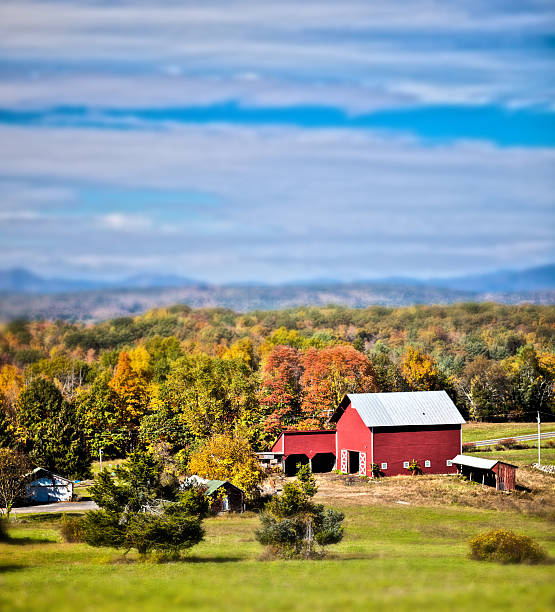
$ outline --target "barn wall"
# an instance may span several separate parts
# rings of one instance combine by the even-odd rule
[[[423,473],[456,473],[456,466],[447,466],[447,460],[453,459],[460,451],[460,445],[461,425],[447,425],[446,426],[398,427],[374,428],[373,440],[374,444],[374,462],[380,466],[382,462],[387,462],[388,468],[381,471],[387,476],[398,475],[409,475],[409,471],[403,467],[403,462],[415,459],[419,462]],[[431,462],[431,466],[426,469],[425,464],[426,459]]]
[[[347,451],[357,451],[365,454],[365,461],[361,461],[361,473],[366,474],[370,473],[370,469],[372,453],[371,444],[371,434],[369,428],[365,425],[357,411],[349,405],[337,423],[337,467],[343,471],[341,464],[341,456]]]
[[[283,433],[282,433],[271,448],[271,452],[278,453],[283,453],[284,451],[284,437]]]
[[[283,436],[284,444],[284,456],[295,454],[303,454],[310,458],[314,457],[317,453],[332,453],[335,455],[336,450],[335,441],[335,431],[331,430],[329,431],[284,432]]]
[[[516,468],[510,465],[505,464],[501,462],[492,468],[492,472],[496,473],[499,481],[498,488],[504,490],[514,490],[516,483]]]

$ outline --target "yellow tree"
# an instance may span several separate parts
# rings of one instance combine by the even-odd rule
[[[131,358],[127,352],[123,351],[119,355],[117,364],[112,378],[109,385],[116,395],[116,402],[119,414],[119,420],[122,425],[138,425],[141,417],[146,413],[149,399],[146,379],[133,369]]]
[[[20,393],[24,385],[23,377],[17,367],[6,363],[0,370],[0,396],[2,396],[3,402],[2,402],[10,418],[13,419],[15,415],[15,408]]]
[[[401,370],[403,376],[412,389],[418,391],[441,390],[442,386],[442,378],[435,361],[428,355],[409,345],[406,353],[403,358]]]
[[[192,454],[189,463],[189,472],[205,478],[223,480],[227,480],[248,493],[253,492],[263,479],[262,469],[247,440],[226,434],[218,434],[207,440],[204,445]]]

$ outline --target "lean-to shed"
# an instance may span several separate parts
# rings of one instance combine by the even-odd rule
[[[511,490],[515,489],[516,479],[516,468],[517,466],[493,459],[487,459],[460,454],[452,459],[452,463],[457,466],[459,473],[474,481],[478,482],[484,485],[495,487],[498,490]]]

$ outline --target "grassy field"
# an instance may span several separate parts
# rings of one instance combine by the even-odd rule
[[[490,451],[486,452],[482,451],[480,452],[468,451],[465,453],[487,459],[498,459],[519,466],[529,465],[538,461],[538,451],[537,446],[528,446],[527,448],[507,450],[497,450],[492,446]],[[548,448],[542,445],[541,452],[541,458],[542,464],[555,464],[555,448]]]
[[[537,423],[467,423],[462,426],[462,434],[463,442],[467,442],[487,439],[504,438],[515,436],[537,433]],[[551,422],[541,423],[541,428],[542,432],[555,431],[555,423]]]
[[[331,549],[329,558],[322,561],[259,561],[261,549],[253,537],[259,519],[253,515],[211,518],[206,521],[207,535],[204,543],[194,548],[187,561],[159,565],[139,562],[132,553],[125,562],[117,551],[91,548],[83,544],[61,544],[55,517],[27,518],[12,525],[13,544],[0,544],[0,610],[30,612],[47,609],[89,611],[228,610],[323,611],[385,609],[398,611],[411,610],[552,610],[555,597],[552,565],[508,566],[471,561],[467,557],[467,540],[478,532],[502,526],[534,537],[551,555],[555,557],[555,535],[552,522],[517,504],[522,495],[489,491],[452,477],[392,478],[373,483],[362,480],[353,484],[332,475],[319,478],[319,500],[343,509],[346,515],[346,534],[343,542]],[[543,491],[552,492],[554,479],[531,471],[529,476]],[[553,509],[552,495],[545,503]],[[470,500],[477,500],[477,507],[469,507]]]

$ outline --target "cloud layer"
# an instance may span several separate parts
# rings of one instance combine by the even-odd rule
[[[248,280],[281,281],[319,277],[354,279],[404,275],[427,277],[542,264],[553,260],[554,161],[552,48],[555,10],[547,1],[329,1],[85,2],[6,0],[0,8],[0,231],[2,267],[25,266],[51,276],[122,276],[144,272],[173,273],[219,282]]]

